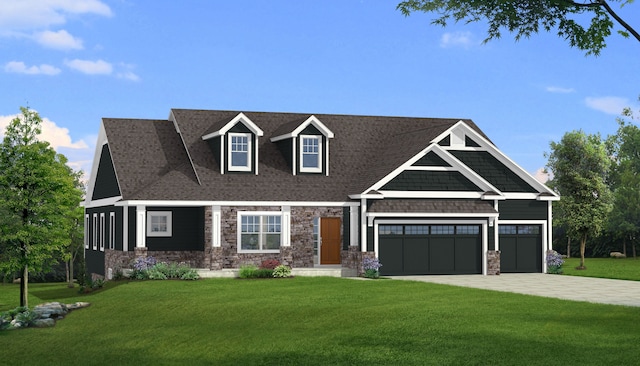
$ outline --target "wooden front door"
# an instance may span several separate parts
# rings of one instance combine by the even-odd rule
[[[341,225],[341,218],[321,218],[320,229],[321,247],[320,260],[320,264],[341,264],[341,258],[340,251],[341,243],[341,237],[340,233]]]

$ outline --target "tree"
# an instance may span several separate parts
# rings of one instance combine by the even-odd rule
[[[0,149],[0,210],[4,214],[0,218],[0,226],[2,233],[0,240],[0,270],[20,273],[20,306],[28,306],[28,280],[29,272],[38,272],[47,270],[58,261],[70,237],[69,213],[78,207],[83,193],[75,187],[74,177],[66,163],[66,158],[52,149],[47,142],[39,141],[41,119],[36,111],[21,107],[21,115],[10,122]]]
[[[630,4],[635,0],[587,0],[583,1],[561,0],[408,0],[400,3],[397,7],[406,17],[416,11],[437,13],[439,17],[432,21],[432,24],[446,26],[451,19],[455,22],[462,21],[469,23],[484,20],[488,21],[488,35],[484,42],[501,37],[503,28],[515,34],[515,39],[527,38],[541,30],[549,32],[556,28],[558,36],[567,40],[571,46],[597,56],[606,45],[606,39],[611,33],[615,20],[622,28],[617,32],[627,38],[631,35],[640,42],[640,34],[614,11],[610,3],[621,3],[620,7]],[[585,28],[576,21],[585,13],[592,16],[589,26]]]
[[[547,167],[553,172],[552,186],[561,196],[559,204],[564,215],[563,222],[567,224],[568,235],[579,239],[581,260],[578,269],[585,269],[584,262],[584,256],[587,238],[599,235],[605,224],[607,215],[610,210],[610,191],[606,181],[610,169],[611,161],[607,153],[604,142],[599,135],[586,135],[582,130],[565,133],[560,142],[550,142],[551,153],[546,155],[548,159]]]

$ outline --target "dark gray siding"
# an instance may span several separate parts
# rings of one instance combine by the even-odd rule
[[[292,148],[293,139],[285,139],[283,140],[277,141],[276,144],[279,150],[287,163],[287,164],[291,169],[293,166],[293,146]]]
[[[381,190],[410,191],[481,191],[478,187],[470,181],[459,172],[423,171],[410,171],[408,170],[401,173],[391,181],[381,188]]]
[[[413,166],[431,166],[450,167],[451,165],[446,162],[439,156],[435,153],[434,152],[430,152],[413,164]]]
[[[132,251],[136,248],[136,207],[128,207],[128,242],[129,250]]]
[[[115,246],[114,250],[122,250],[123,246],[122,241],[123,228],[122,221],[122,215],[123,209],[120,207],[108,206],[91,208],[85,210],[85,214],[89,215],[88,225],[87,230],[89,247],[85,251],[85,259],[88,273],[96,273],[101,275],[105,275],[104,262],[104,252],[100,250],[100,233],[104,234],[102,238],[105,250],[109,249],[110,241],[110,213],[115,213],[115,236],[113,237]],[[97,238],[96,249],[93,249],[94,229],[97,233],[96,238]],[[97,215],[97,224],[95,229],[93,223],[93,214]],[[102,221],[100,219],[100,214],[104,214],[104,228],[101,230]]]
[[[500,201],[498,205],[498,210],[500,214],[499,219],[502,220],[548,220],[548,205],[547,201],[525,200],[507,200],[505,201]]]
[[[95,184],[92,196],[92,200],[104,199],[105,198],[120,196],[120,192],[113,164],[108,144],[104,144],[102,148],[100,159],[96,176]]]
[[[343,250],[347,250],[350,244],[350,208],[348,207],[344,207],[343,210],[343,217],[342,221],[343,229],[343,244],[342,248]]]
[[[440,145],[441,146],[450,146],[450,135],[448,135],[437,143]]]
[[[172,211],[172,237],[146,237],[146,245],[149,251],[204,251],[204,208],[200,207],[155,207],[146,209],[149,211]]]
[[[212,138],[207,141],[212,153],[215,160],[218,164],[218,166],[221,166],[220,156],[221,142],[221,137],[215,137],[217,138]]]
[[[465,146],[470,147],[480,147],[480,145],[473,140],[467,136],[465,136]]]
[[[502,192],[538,192],[507,167],[499,161],[488,152],[482,151],[450,151],[453,155]]]

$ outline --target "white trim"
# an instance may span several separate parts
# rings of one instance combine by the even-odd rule
[[[358,217],[358,211],[356,206],[351,206],[349,211],[349,215],[350,241],[349,245],[352,246],[358,245],[359,232]]]
[[[129,236],[128,238],[129,230],[129,224],[128,219],[129,213],[128,206],[124,206],[122,209],[123,214],[122,217],[122,225],[123,229],[122,233],[123,235],[122,239],[123,247],[123,252],[127,252],[129,250],[128,248]]]
[[[324,149],[325,153],[324,152],[325,158],[325,167],[326,171],[325,176],[329,176],[329,165],[330,167],[329,160],[329,140],[327,137],[326,142],[326,144]]]
[[[288,247],[292,246],[290,241],[291,235],[291,227],[290,223],[291,213],[290,206],[282,206],[281,230],[281,246]]]
[[[242,216],[256,216],[260,217],[260,230],[258,234],[260,245],[262,240],[263,227],[263,217],[268,216],[280,216],[280,247],[284,246],[283,245],[283,219],[284,219],[282,211],[237,211],[236,231],[237,247],[237,253],[280,253],[280,248],[276,249],[271,249],[263,250],[259,249],[255,250],[246,250],[241,248],[242,231],[241,227],[242,223]]]
[[[141,248],[146,247],[146,207],[143,205],[137,205],[136,208],[136,247]]]
[[[415,219],[410,220],[388,219],[377,219],[374,223],[374,248],[375,256],[379,259],[379,231],[378,226],[387,224],[404,225],[420,224],[433,225],[443,224],[460,225],[481,225],[482,229],[482,274],[487,276],[487,262],[488,240],[488,225],[486,220],[437,220],[429,219],[425,220]]]
[[[413,212],[409,213],[405,212],[369,212],[365,215],[371,220],[380,217],[430,217],[437,218],[435,217],[450,218],[477,218],[497,218],[500,213],[458,213],[436,212]]]
[[[440,198],[444,199],[449,198],[460,198],[479,199],[483,198],[483,193],[478,191],[474,192],[470,191],[469,192],[459,191],[387,191],[383,190],[379,191],[383,196],[385,198]]]
[[[553,237],[553,230],[548,230],[547,246],[544,254],[545,262],[545,269],[546,267],[546,251],[550,250],[552,249]],[[552,218],[553,220],[552,209],[552,202],[548,200],[548,219],[549,227],[553,229],[553,224]]]
[[[85,214],[84,229],[84,247],[85,249],[89,249],[90,235],[89,236],[90,230],[90,216],[89,214]]]
[[[228,171],[239,171],[246,172],[251,171],[252,165],[252,150],[253,146],[252,141],[252,134],[248,133],[232,132],[233,133],[228,133],[227,138],[228,147],[227,152]],[[247,162],[246,166],[238,165],[232,165],[232,153],[233,155],[232,147],[233,145],[231,141],[233,137],[247,137],[247,152],[246,150],[247,158]]]
[[[317,207],[321,206],[336,207],[341,207],[360,206],[359,202],[322,201],[238,201],[189,201],[153,200],[132,200],[128,201],[121,201],[116,203],[115,206],[125,206],[129,205],[134,206],[181,206],[186,207],[209,206],[217,205],[222,206],[281,206],[286,205],[294,207],[304,206]]]
[[[367,208],[366,199],[362,197],[360,205],[360,240],[361,252],[367,252],[367,218],[366,216],[367,212]]]
[[[313,115],[312,115],[303,122],[291,132],[286,134],[281,135],[270,138],[270,142],[276,142],[282,140],[296,137],[310,124],[314,125],[325,137],[329,138],[334,138],[334,133],[330,130],[318,119]]]
[[[218,205],[212,205],[212,247],[221,247],[221,207]]]
[[[115,250],[116,242],[116,227],[115,212],[109,212],[109,239],[108,241],[110,250]]]
[[[147,211],[146,214],[147,223],[146,226],[146,235],[149,237],[172,237],[172,211]],[[152,217],[166,217],[166,231],[152,231],[153,226],[152,223]]]
[[[202,136],[202,140],[206,140],[212,138],[220,136],[224,136],[229,130],[239,122],[244,124],[251,132],[257,136],[263,136],[263,131],[244,114],[241,112],[226,124],[219,130],[209,134]]]
[[[507,199],[522,199],[533,200],[537,200],[539,194],[535,193],[503,193],[504,197]]]
[[[300,173],[321,173],[323,165],[323,145],[322,136],[318,135],[300,135],[299,140],[300,147],[298,152],[300,164]],[[304,153],[304,139],[312,139],[317,141],[318,145],[318,150],[317,154],[318,164],[316,167],[304,167],[304,161],[303,157]]]
[[[106,225],[105,220],[105,213],[100,213],[100,217],[99,230],[100,234],[99,239],[99,245],[100,251],[104,252],[105,248],[105,233],[106,235],[105,229]]]
[[[102,120],[100,125],[93,158],[92,167],[88,183],[87,184],[87,189],[85,197],[85,207],[89,207],[95,186],[95,184],[103,145],[108,144],[108,141]],[[114,169],[115,172],[115,166]]]
[[[122,199],[122,196],[115,196],[117,197],[112,197],[103,199],[95,200],[90,200],[88,206],[85,202],[85,208],[92,208],[106,206],[114,205],[114,204]]]

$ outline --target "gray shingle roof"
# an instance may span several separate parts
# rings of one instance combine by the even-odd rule
[[[289,201],[348,201],[348,195],[362,193],[369,187],[429,145],[430,141],[461,119],[450,119],[333,115],[314,114],[324,124],[335,134],[329,145],[329,175],[294,175],[275,143],[269,141],[270,137],[295,128],[295,123],[302,123],[312,114],[257,112],[242,112],[265,132],[259,141],[259,174],[220,174],[220,169],[211,149],[202,136],[217,130],[238,115],[242,111],[223,111],[174,109],[172,112],[193,162],[194,171],[188,159],[187,153],[171,120],[103,119],[116,171],[124,200]],[[463,119],[466,124],[483,134],[471,120]],[[196,180],[196,172],[201,183]]]

